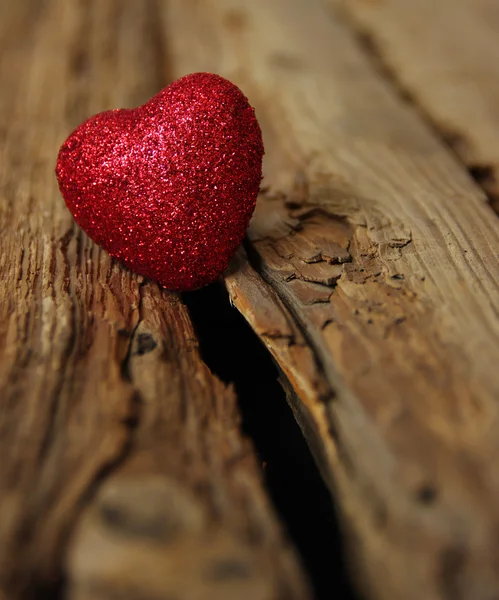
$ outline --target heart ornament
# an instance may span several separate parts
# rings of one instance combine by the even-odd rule
[[[263,145],[261,131],[253,109],[244,95],[235,85],[220,76],[208,73],[194,73],[174,82],[142,106],[135,109],[119,109],[95,115],[78,127],[63,144],[59,152],[56,169],[60,190],[77,223],[97,244],[132,270],[149,278],[169,289],[183,291],[197,289],[214,281],[225,270],[243,238],[254,210],[262,176]]]

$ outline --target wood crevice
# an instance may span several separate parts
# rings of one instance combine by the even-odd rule
[[[255,446],[261,463],[266,489],[272,499],[276,512],[296,547],[316,594],[316,600],[327,600],[333,595],[340,600],[355,600],[354,585],[349,579],[345,566],[345,551],[335,513],[334,500],[327,489],[312,451],[303,435],[303,420],[298,418],[293,404],[285,397],[292,393],[288,379],[274,360],[271,353],[261,341],[282,344],[293,350],[301,349],[309,351],[309,347],[298,331],[288,334],[276,331],[254,333],[243,317],[233,306],[229,296],[218,283],[206,289],[184,296],[200,342],[201,355],[213,373],[234,387],[242,420],[243,430]],[[326,403],[335,395],[330,389],[321,399]],[[319,511],[322,521],[313,517],[314,510]],[[335,574],[334,578],[329,577],[332,570]],[[255,372],[259,373],[258,379],[253,376]]]

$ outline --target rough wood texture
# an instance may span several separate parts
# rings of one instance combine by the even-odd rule
[[[187,1],[166,4],[164,15],[175,73],[212,69],[237,81],[255,103],[263,126],[267,150],[265,186],[249,235],[251,268],[241,255],[226,279],[232,298],[274,355],[297,393],[295,409],[343,508],[368,598],[491,600],[499,588],[497,560],[499,425],[497,402],[499,397],[498,222],[481,192],[446,146],[380,75],[353,36],[321,0]]]
[[[333,0],[333,4],[343,10],[376,58],[380,59],[407,96],[420,107],[465,163],[490,195],[495,210],[499,212],[499,4],[496,0],[372,0]]]
[[[53,170],[58,147],[72,127],[94,111],[142,103],[166,82],[161,32],[157,26],[156,2],[131,0],[0,2],[0,157],[0,270],[2,284],[0,298],[0,597],[11,600],[54,596],[62,575],[66,575],[68,599],[155,598],[195,600],[232,598],[268,600],[309,597],[297,560],[281,532],[267,500],[251,445],[241,437],[234,394],[215,378],[201,361],[187,311],[179,298],[141,280],[110,260],[77,229],[58,192]]]
[[[160,292],[155,285],[142,287],[140,319],[133,335],[127,369],[139,401],[139,424],[133,435],[131,451],[122,465],[101,484],[95,499],[85,513],[72,541],[69,554],[70,596],[78,600],[97,600],[117,597],[171,598],[233,600],[307,598],[308,594],[292,551],[285,544],[262,487],[251,445],[241,438],[234,394],[215,379],[199,359],[196,340],[185,308],[175,296]]]
[[[201,360],[187,312],[180,299],[132,275],[103,254],[76,228],[57,191],[53,170],[56,151],[68,132],[87,115],[107,108],[140,104],[173,77],[200,70],[217,71],[238,83],[254,103],[263,126],[267,152],[264,187],[245,251],[241,250],[225,278],[230,295],[277,361],[287,381],[289,400],[331,488],[340,502],[356,577],[370,600],[493,600],[499,588],[497,568],[499,417],[498,221],[467,171],[377,66],[356,33],[367,29],[420,107],[444,130],[467,141],[456,147],[470,167],[496,167],[493,115],[479,102],[494,102],[494,89],[477,67],[481,93],[470,92],[471,74],[433,81],[451,58],[451,21],[468,32],[474,52],[463,70],[475,73],[475,60],[488,50],[489,30],[477,20],[486,0],[441,1],[445,50],[437,57],[437,37],[416,44],[400,6],[424,16],[426,2],[371,1],[372,6],[385,10],[386,28],[360,0],[344,0],[358,32],[336,17],[330,0],[22,0],[0,3],[0,272],[2,277],[0,321],[0,596],[15,600],[53,594],[64,575],[68,598],[284,599],[309,597],[299,566],[270,509],[250,444],[240,437],[234,394],[211,375]],[[466,101],[449,106],[459,82],[466,90]],[[464,115],[475,106],[473,130]],[[454,61],[466,60],[456,47]]]

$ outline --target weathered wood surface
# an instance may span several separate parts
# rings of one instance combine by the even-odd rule
[[[499,3],[495,0],[338,0],[332,0],[334,5],[339,8],[366,42],[367,46],[389,71],[410,101],[418,105],[469,168],[490,195],[495,211],[499,211]]]
[[[441,2],[435,17],[440,23],[448,15],[440,52],[435,34],[418,56],[403,8],[425,14],[426,2],[371,1],[372,9],[356,0],[251,0],[20,0],[0,3],[0,295],[0,596],[15,600],[54,593],[63,576],[68,598],[228,598],[281,599],[310,597],[294,553],[284,537],[266,497],[252,447],[240,434],[234,396],[202,364],[188,314],[180,298],[136,277],[101,253],[74,225],[60,198],[53,173],[56,151],[68,132],[87,115],[110,108],[140,104],[173,78],[196,70],[213,70],[238,82],[257,109],[266,142],[265,182],[245,251],[241,249],[225,279],[231,297],[275,358],[287,380],[289,401],[340,506],[356,580],[370,599],[493,600],[499,588],[497,536],[498,519],[499,400],[499,223],[484,195],[440,136],[466,140],[455,148],[468,167],[496,167],[494,112],[482,108],[495,97],[493,85],[481,75],[492,71],[491,22],[481,25],[477,15],[485,1]],[[393,75],[385,78],[357,33],[371,33]],[[474,52],[456,51],[451,67],[452,31],[467,30]],[[479,92],[470,92],[475,62],[488,51],[479,73]],[[458,73],[432,88],[438,68]],[[466,87],[466,106],[444,104],[461,91]],[[400,82],[419,106],[414,108],[394,82]],[[420,114],[421,107],[438,127],[435,132]],[[386,23],[370,11],[384,6]],[[479,112],[472,128],[465,109]]]
[[[499,263],[499,223],[484,195],[449,148],[374,66],[355,36],[333,13],[329,2],[289,0],[229,0],[197,1],[165,3],[163,16],[175,75],[194,70],[214,70],[237,81],[253,101],[264,129],[267,151],[264,190],[248,236],[251,267],[241,254],[225,280],[233,300],[274,355],[297,393],[294,407],[329,482],[340,500],[368,597],[380,599],[403,598],[491,600],[499,590],[497,533],[499,485],[495,470],[499,456],[499,372]]]
[[[122,465],[102,482],[94,500],[85,512],[70,546],[68,574],[71,580],[71,597],[81,600],[114,598],[118,593],[124,597],[205,599],[281,599],[309,597],[293,552],[285,544],[262,487],[251,445],[241,438],[234,394],[215,379],[198,358],[195,338],[185,308],[174,295],[167,298],[154,286],[147,285],[142,290],[140,318],[132,340],[127,368],[140,403],[138,425],[133,435],[131,451]]]
[[[97,0],[86,2],[60,0],[0,2],[0,275],[0,597],[10,600],[55,597],[65,582],[65,597],[79,599],[129,598],[286,600],[310,597],[295,555],[285,538],[268,502],[252,445],[241,436],[234,393],[214,377],[200,359],[196,339],[186,309],[177,295],[162,291],[113,262],[77,229],[59,194],[53,171],[58,147],[74,126],[88,115],[111,107],[139,105],[168,81],[155,1]]]

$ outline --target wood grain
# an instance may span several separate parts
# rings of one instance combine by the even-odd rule
[[[58,147],[74,126],[95,111],[142,103],[169,79],[155,2],[126,0],[21,1],[0,4],[0,231],[0,457],[0,596],[13,600],[56,596],[65,580],[67,598],[180,598],[188,600],[237,597],[266,600],[310,597],[296,557],[283,533],[263,489],[260,470],[251,444],[241,437],[234,393],[215,378],[202,362],[187,311],[178,296],[159,290],[112,261],[76,228],[58,192],[53,170]]]
[[[131,451],[122,465],[103,481],[94,500],[86,510],[73,538],[68,556],[71,597],[79,600],[124,597],[205,599],[269,599],[308,598],[308,592],[293,552],[285,542],[262,486],[251,444],[240,437],[238,413],[233,392],[222,385],[200,361],[195,337],[186,309],[176,296],[159,291],[155,285],[141,287],[140,319],[133,335],[127,367],[139,404],[139,421],[133,435]]]
[[[320,0],[190,1],[167,3],[163,15],[175,75],[197,70],[215,70],[239,83],[256,106],[267,148],[264,188],[249,234],[250,266],[241,255],[226,280],[233,300],[274,355],[296,391],[295,409],[332,489],[339,497],[354,553],[357,576],[369,598],[491,599],[499,588],[497,569],[498,484],[494,469],[498,458],[499,326],[497,301],[499,289],[499,225],[483,194],[454,155],[377,70],[345,25]]]
[[[499,4],[494,0],[417,0],[333,0],[333,4],[341,10],[364,40],[374,59],[379,59],[406,96],[419,107],[468,167],[490,196],[492,205],[499,213],[499,150],[497,141],[499,137]]]

